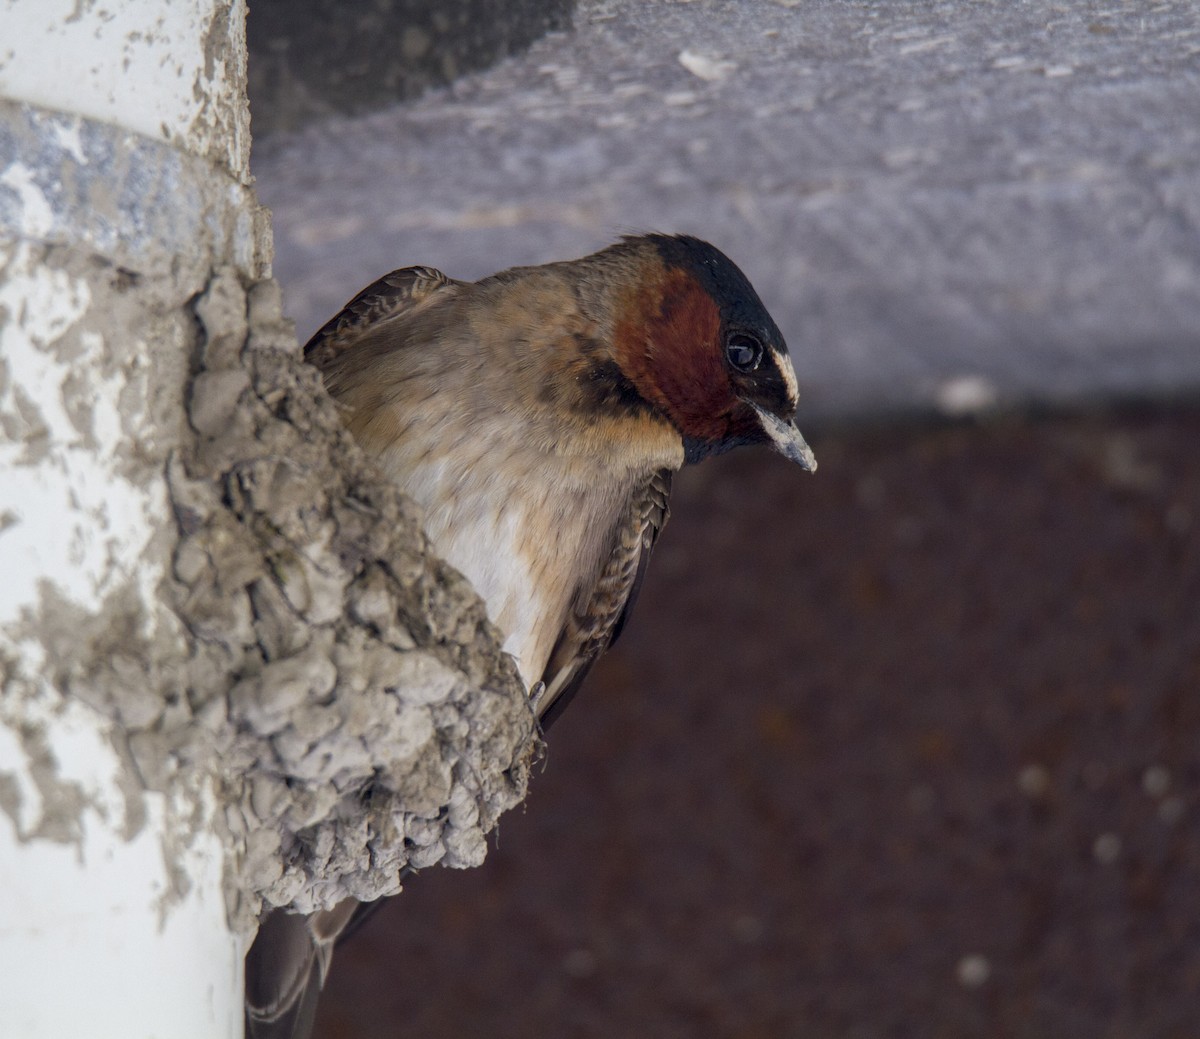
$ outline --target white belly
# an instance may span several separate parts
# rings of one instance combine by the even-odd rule
[[[438,464],[419,464],[406,473],[400,484],[425,509],[425,528],[437,553],[469,579],[486,604],[489,617],[505,636],[504,649],[514,657],[527,688],[540,681],[580,584],[595,576],[628,492],[613,485],[573,480],[570,472],[548,470],[544,456],[538,469],[502,482],[496,471],[479,464],[451,474]],[[514,473],[512,468],[500,467],[500,472]]]
[[[505,635],[504,649],[515,658],[522,677],[528,687],[540,679],[553,645],[543,645],[549,636],[538,634],[560,609],[560,604],[548,601],[536,578],[536,568],[528,559],[524,547],[528,544],[527,519],[516,506],[511,506],[501,516],[487,509],[458,508],[443,516],[431,514],[426,528],[438,554],[467,577],[485,602],[490,618]]]
[[[375,455],[385,471],[424,509],[426,531],[439,555],[465,575],[485,601],[490,619],[505,634],[504,648],[515,658],[527,688],[540,681],[577,596],[588,593],[611,552],[616,525],[629,505],[632,493],[657,470],[682,464],[682,446],[676,432],[642,423],[631,431],[616,423],[583,426],[574,443],[565,442],[560,424],[533,419],[511,408],[456,414],[445,412],[444,395],[406,402]],[[473,400],[466,386],[451,397],[458,402]]]

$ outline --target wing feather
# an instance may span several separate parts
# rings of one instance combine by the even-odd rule
[[[348,349],[361,339],[364,333],[382,323],[422,308],[447,289],[462,284],[430,266],[414,266],[394,270],[360,291],[349,303],[314,334],[304,348],[305,360],[323,370]]]
[[[639,594],[652,550],[669,516],[669,499],[673,470],[664,469],[655,473],[631,502],[629,508],[615,529],[611,553],[594,582],[578,590],[571,612],[551,654],[544,678],[547,687],[536,704],[543,731],[556,719],[578,690],[595,661],[613,644],[622,632]]]
[[[315,1017],[317,1001],[325,980],[336,941],[356,915],[361,904],[348,898],[330,909],[306,915],[294,915],[275,909],[266,916],[245,959],[245,1029],[248,1039],[303,1039],[310,1035]]]

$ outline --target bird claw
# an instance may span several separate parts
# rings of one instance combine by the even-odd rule
[[[535,716],[539,714],[539,709],[540,703],[546,692],[547,687],[545,681],[539,681],[529,690],[529,701]]]

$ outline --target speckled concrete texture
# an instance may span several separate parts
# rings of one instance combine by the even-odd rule
[[[487,0],[395,0],[348,4],[338,0],[254,0],[248,10],[249,86],[256,135],[292,129],[331,114],[361,112],[419,94],[433,85],[443,85],[527,47],[534,39],[552,29],[569,27],[573,0],[506,0],[501,5]]]
[[[1200,1007],[1200,829],[1200,540],[1200,411],[818,434],[819,474],[806,478],[764,453],[715,460],[679,479],[675,508],[629,630],[556,729],[526,812],[504,817],[497,848],[481,871],[424,873],[337,954],[318,1037],[422,1036],[717,1037],[983,1037],[1168,1039],[1194,1036]]]
[[[253,162],[262,199],[274,210],[278,275],[303,336],[365,284],[393,267],[423,262],[470,279],[509,265],[584,255],[628,229],[687,231],[711,240],[745,268],[792,345],[811,413],[843,414],[931,408],[953,412],[992,402],[1063,401],[1172,392],[1200,384],[1200,18],[1190,0],[1032,3],[911,0],[826,3],[771,0],[588,0],[577,5],[572,32],[546,35],[521,56],[401,107],[256,144]]]

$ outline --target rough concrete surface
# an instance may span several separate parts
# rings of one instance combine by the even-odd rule
[[[194,306],[204,337],[187,409],[196,440],[172,460],[168,477],[178,528],[172,599],[192,638],[186,701],[158,713],[129,740],[141,769],[176,754],[181,730],[218,754],[228,825],[244,852],[236,864],[235,920],[243,927],[263,905],[311,912],[352,897],[368,900],[397,893],[405,867],[479,865],[486,852],[484,836],[525,793],[536,730],[523,685],[478,597],[463,578],[430,553],[416,508],[376,474],[349,436],[315,369],[301,361],[290,323],[283,321],[277,284],[261,281],[248,292],[231,270],[218,273]]]
[[[882,409],[972,410],[995,402],[1056,401],[1196,390],[1200,377],[1200,19],[1191,0],[1030,3],[911,0],[829,3],[788,0],[591,0],[577,6],[573,32],[549,34],[520,56],[404,106],[256,143],[252,161],[262,199],[274,210],[278,275],[302,335],[311,331],[356,290],[389,268],[419,262],[470,278],[505,266],[584,254],[630,228],[693,232],[717,243],[745,268],[790,341],[811,413],[877,413]]]
[[[385,3],[345,3],[340,0],[255,0],[248,10],[250,92],[256,136],[292,129],[335,113],[359,113],[417,95],[434,85],[442,85],[523,49],[548,30],[569,27],[573,0],[443,0],[391,0]]]
[[[436,1039],[527,1036],[782,1039],[996,1039],[1191,1039],[1200,1013],[1200,697],[1200,455],[1200,414],[1194,410],[814,436],[821,471],[807,478],[763,451],[718,460],[680,474],[672,513],[630,628],[554,731],[526,812],[506,817],[486,868],[465,875],[425,872],[335,956],[318,1039],[376,1039],[402,1032]]]
[[[46,827],[82,841],[84,797],[54,777],[68,765],[44,753],[35,707],[53,710],[63,696],[90,704],[118,723],[118,754],[129,759],[123,736],[161,726],[172,730],[177,757],[158,761],[147,788],[165,792],[173,780],[188,788],[198,740],[180,721],[178,678],[188,651],[179,622],[157,596],[175,544],[162,472],[186,428],[183,404],[191,356],[199,340],[189,302],[203,287],[217,257],[254,278],[266,267],[269,247],[258,207],[245,187],[190,153],[106,123],[0,100],[0,409],[0,447],[5,519],[0,529],[0,557],[6,579],[0,679],[5,721],[20,732],[30,759],[44,763],[41,804],[6,804],[20,840],[36,839]],[[128,840],[145,819],[135,793],[126,791]],[[18,811],[42,812],[42,824],[23,833]],[[178,826],[183,834],[204,822],[200,813]]]

